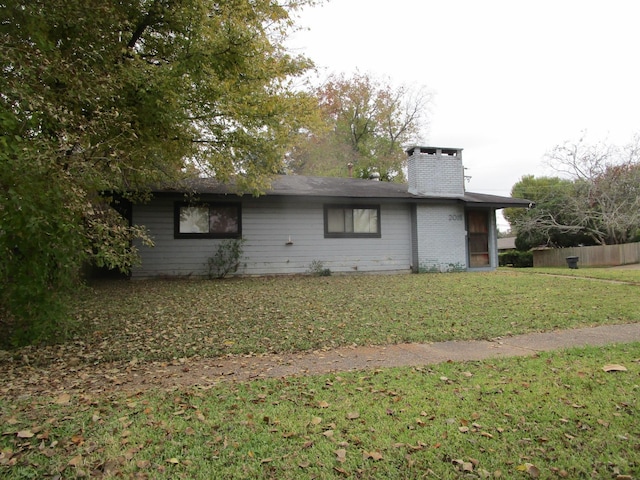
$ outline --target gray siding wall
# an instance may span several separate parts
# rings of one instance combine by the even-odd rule
[[[408,271],[411,267],[411,230],[409,205],[397,204],[381,205],[381,238],[348,238],[344,239],[324,238],[324,212],[322,203],[302,202],[281,202],[263,199],[244,199],[242,206],[242,228],[245,241],[243,254],[238,274],[255,275],[305,273],[313,260],[320,261],[333,272],[389,272]],[[180,276],[202,276],[207,274],[205,265],[208,257],[213,256],[221,240],[213,239],[174,239],[174,198],[157,198],[147,205],[134,206],[133,224],[147,226],[155,244],[153,248],[137,245],[143,264],[133,270],[133,277]],[[293,245],[286,245],[290,238]]]

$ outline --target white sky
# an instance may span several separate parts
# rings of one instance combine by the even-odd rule
[[[640,0],[538,0],[531,2],[512,0],[332,0],[322,5],[304,12],[297,23],[310,29],[294,36],[289,44],[315,62],[322,78],[331,73],[352,73],[356,70],[379,77],[388,77],[396,84],[423,85],[435,93],[426,143],[431,146],[463,148],[463,162],[471,179],[466,188],[470,191],[508,196],[513,185],[525,174],[555,174],[542,162],[544,153],[567,140],[576,141],[584,130],[593,142],[601,140],[622,145],[630,141],[633,133],[640,133]]]

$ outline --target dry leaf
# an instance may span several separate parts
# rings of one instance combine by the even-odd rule
[[[378,461],[383,459],[383,457],[381,453],[377,451],[368,452],[364,451],[366,452],[363,452],[363,459],[368,460],[366,459],[371,459],[375,461]]]
[[[336,459],[337,461],[342,463],[346,461],[346,450],[344,449],[339,449],[334,452],[337,458]]]
[[[534,465],[530,463],[526,463],[522,465],[519,465],[517,468],[518,471],[522,471],[527,473],[531,478],[539,478],[540,474],[540,472],[538,468]]]
[[[68,462],[67,466],[78,467],[82,466],[83,462],[83,459],[81,455],[79,455],[74,457]]]
[[[616,364],[607,364],[609,365],[605,365],[602,367],[603,371],[608,372],[623,371],[627,371],[627,368],[622,365]]]
[[[348,418],[346,419],[353,420],[359,418],[360,416],[359,412],[348,412],[346,416]]]
[[[313,417],[311,421],[312,426],[313,425],[317,425],[321,423],[322,422],[322,418],[320,417]]]
[[[69,394],[65,393],[62,393],[54,402],[54,403],[60,405],[64,405],[70,403],[71,397]]]
[[[329,404],[325,401],[322,401],[318,402],[318,407],[321,408],[328,408],[329,406]]]

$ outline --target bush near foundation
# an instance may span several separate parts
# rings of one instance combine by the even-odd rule
[[[499,254],[499,266],[509,266],[517,268],[533,267],[533,252],[529,251],[524,251],[513,250],[505,252]]]

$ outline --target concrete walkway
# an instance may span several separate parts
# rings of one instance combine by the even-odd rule
[[[210,388],[221,382],[239,382],[257,379],[324,374],[339,372],[372,370],[389,367],[422,366],[450,361],[474,361],[492,358],[534,355],[538,352],[590,345],[597,346],[619,343],[640,342],[640,323],[636,323],[512,336],[486,341],[453,341],[425,344],[416,343],[381,346],[356,346],[293,354],[277,354],[234,356],[219,358],[193,358],[163,362],[120,362],[71,366],[64,363],[54,363],[44,367],[33,367],[27,364],[10,363],[0,383],[0,397],[58,396],[60,392],[90,394],[102,394],[113,391],[141,391],[148,388],[171,389],[194,386]]]
[[[421,366],[449,361],[472,361],[500,357],[527,356],[539,352],[591,345],[598,346],[619,343],[640,342],[640,323],[635,323],[520,335],[495,339],[491,341],[454,341],[426,344],[403,344],[384,346],[358,346],[316,351],[302,354],[251,356],[199,360],[147,369],[146,375],[130,378],[120,384],[135,388],[145,386],[211,385],[221,381],[244,381],[259,378],[275,378],[405,366]]]

